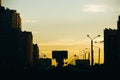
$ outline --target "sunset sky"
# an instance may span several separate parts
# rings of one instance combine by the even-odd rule
[[[120,0],[2,0],[2,6],[8,7],[8,8],[17,10],[18,14],[19,12],[22,19],[22,30],[25,31],[31,31],[33,35],[33,41],[39,45],[40,53],[46,54],[49,57],[51,57],[51,54],[52,50],[68,50],[69,52],[69,56],[80,53],[80,50],[82,50],[86,48],[90,48],[90,40],[87,36],[88,34],[93,38],[98,35],[101,35],[101,37],[95,39],[95,41],[102,41],[104,36],[103,34],[103,30],[106,28],[110,28],[115,29],[117,28],[117,25],[118,15],[120,15]],[[93,44],[96,46],[101,48],[101,62],[103,62],[103,44]],[[97,52],[98,49],[95,48],[96,51],[94,52],[98,53]],[[95,60],[97,63],[97,58]],[[94,56],[97,57],[97,54]]]

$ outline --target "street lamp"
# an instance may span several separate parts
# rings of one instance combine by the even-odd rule
[[[98,63],[100,66],[100,48],[98,47],[99,48],[98,53]],[[101,41],[99,42],[95,41],[95,43],[103,43],[105,41]]]
[[[86,59],[89,59],[89,52],[87,51],[88,50],[88,48],[85,48],[84,50],[82,50],[84,54],[85,57],[84,57],[86,61]],[[88,56],[87,56],[88,53]],[[88,57],[88,58],[87,58]]]
[[[94,47],[98,48],[98,63],[100,66],[100,47],[94,46]]]
[[[85,54],[80,53],[79,56],[83,56],[82,60],[83,59],[84,61],[85,57]],[[81,51],[80,50],[80,52],[81,52]]]
[[[99,51],[98,54],[99,52],[98,57],[98,63],[100,66],[100,49],[99,47]]]
[[[98,35],[93,38],[91,38],[88,34],[87,37],[89,37],[91,41],[91,65],[95,64],[94,63],[94,60],[93,55],[94,57],[93,50],[93,40],[101,36],[99,35]]]
[[[84,56],[85,61],[86,59],[86,52],[87,51],[83,50]]]

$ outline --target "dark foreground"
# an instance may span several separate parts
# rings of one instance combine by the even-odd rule
[[[16,69],[7,70],[1,69],[0,72],[0,76],[2,79],[3,80],[14,80],[12,79],[17,80],[26,80],[24,79],[28,80],[30,79],[33,80],[117,80],[115,79],[120,80],[120,71],[117,67],[116,69],[114,68],[115,69],[111,68],[103,68],[105,69],[95,70],[96,69],[89,71],[80,71],[64,70],[65,69],[57,70],[56,69],[50,70],[14,70]]]

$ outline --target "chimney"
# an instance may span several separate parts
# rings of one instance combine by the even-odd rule
[[[120,30],[120,16],[118,16],[118,20],[117,25],[118,30]]]

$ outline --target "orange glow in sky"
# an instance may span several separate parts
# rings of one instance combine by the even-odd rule
[[[89,48],[90,50],[90,40],[87,36],[88,34],[92,37],[96,36],[97,35],[101,35],[100,37],[95,39],[94,41],[102,41],[104,36],[103,34],[103,30],[106,28],[116,28],[117,24],[118,16],[120,13],[120,5],[117,3],[120,3],[120,0],[3,0],[2,3],[2,5],[11,9],[13,9],[17,10],[18,13],[20,13],[22,20],[22,30],[25,31],[31,31],[33,35],[33,41],[39,45],[40,52],[40,56],[41,58],[43,53],[44,54],[51,58],[52,52],[52,50],[68,50],[69,56],[69,57],[75,54],[80,54],[80,50],[84,50],[85,48]],[[101,63],[103,63],[104,54],[103,51],[103,43],[101,44],[94,43],[94,45],[100,47],[101,51]],[[95,63],[99,62],[98,61],[97,56],[98,58],[98,49],[96,48],[94,48],[95,52],[94,50]]]

